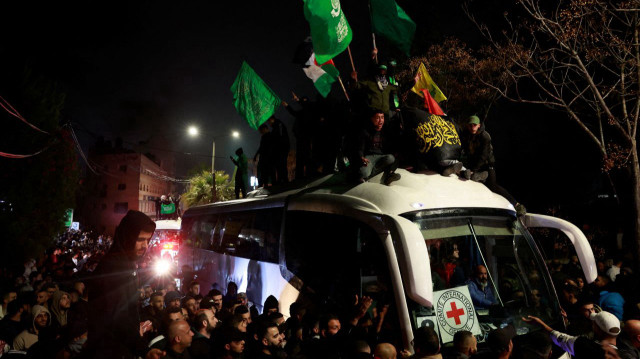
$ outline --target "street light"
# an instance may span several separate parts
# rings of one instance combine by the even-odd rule
[[[216,138],[227,137],[240,138],[240,132],[233,130],[230,135],[225,135],[213,136],[212,141],[212,157],[211,162],[212,184],[212,202],[216,202],[217,198],[217,192],[215,184],[215,171],[214,167],[215,161],[215,146],[216,148],[215,140]],[[197,137],[199,134],[199,129],[195,126],[191,125],[188,129],[188,134],[192,137]]]

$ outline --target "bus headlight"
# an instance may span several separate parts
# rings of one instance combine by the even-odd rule
[[[154,268],[156,275],[160,276],[165,275],[169,273],[171,267],[171,263],[167,260],[163,259],[160,259],[155,263]]]

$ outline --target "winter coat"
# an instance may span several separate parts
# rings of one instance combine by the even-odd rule
[[[397,92],[399,87],[390,83],[383,89],[381,89],[375,79],[369,79],[357,82],[353,86],[353,88],[360,92],[363,96],[368,108],[383,111],[387,116],[390,110],[390,101]]]
[[[50,306],[51,310],[51,323],[55,328],[60,329],[67,326],[67,319],[68,309],[64,310],[60,308],[60,301],[65,294],[70,299],[70,295],[66,292],[58,290],[53,294],[52,298],[52,302]]]
[[[465,167],[475,172],[478,171],[484,171],[494,166],[495,162],[490,134],[485,129],[484,124],[482,124],[475,135],[470,134],[467,130],[464,130],[461,138],[463,149],[463,162]]]
[[[141,212],[130,210],[117,227],[112,246],[110,250],[101,261],[88,282],[90,296],[89,305],[89,325],[87,349],[88,358],[134,358],[138,356],[144,357],[146,346],[139,333],[140,316],[138,312],[138,300],[139,296],[138,287],[137,258],[134,250],[137,239],[141,231],[151,232],[155,231],[155,223]]]

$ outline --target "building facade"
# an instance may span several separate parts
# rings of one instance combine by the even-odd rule
[[[156,214],[156,200],[163,195],[171,195],[175,189],[172,184],[167,178],[173,175],[164,169],[161,162],[155,162],[145,155],[131,151],[123,151],[115,153],[103,153],[90,155],[90,160],[98,172],[87,178],[85,195],[80,210],[80,227],[91,229],[104,234],[113,235],[116,227],[128,210],[138,210],[154,218]]]

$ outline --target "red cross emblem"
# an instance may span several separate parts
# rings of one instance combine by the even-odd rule
[[[465,315],[464,309],[462,308],[458,309],[455,302],[451,301],[451,311],[446,312],[447,319],[448,318],[454,318],[456,326],[461,324],[460,317],[461,316]]]

